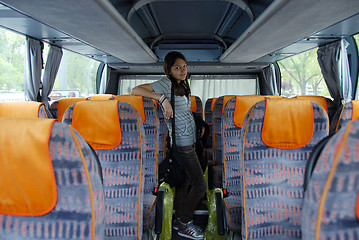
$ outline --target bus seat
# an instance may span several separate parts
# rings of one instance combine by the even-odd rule
[[[86,98],[88,99],[85,100],[112,100],[114,99],[114,95],[112,94],[94,94],[96,95],[92,95]]]
[[[221,135],[222,127],[223,111],[228,101],[233,98],[237,96],[235,95],[223,95],[225,96],[220,96],[216,101],[214,105],[213,112],[213,154],[214,152],[213,163],[214,167],[213,169],[215,174],[214,175],[215,179],[214,180],[214,185],[217,187],[221,187],[222,179],[222,140]]]
[[[223,153],[222,173],[223,177],[222,182],[223,191],[232,195],[239,196],[240,190],[237,185],[239,176],[237,170],[240,166],[240,157],[238,154],[238,147],[240,143],[240,131],[242,127],[243,121],[247,113],[254,104],[265,99],[265,97],[260,95],[248,95],[244,96],[238,96],[230,99],[226,105],[223,114],[223,127],[221,133],[221,139],[223,140],[222,149],[223,147],[222,155]],[[228,198],[227,203],[231,217],[231,223],[229,226],[231,231],[239,232],[241,227],[241,217],[240,204],[236,203],[240,200],[237,198]]]
[[[209,126],[210,132],[209,130],[209,135],[207,141],[207,151],[209,155],[209,159],[211,159],[213,160],[213,125],[213,111],[214,105],[217,99],[218,98],[210,98],[206,100],[205,107],[205,121]]]
[[[19,117],[40,118],[52,118],[52,117],[49,112],[48,112],[44,103],[37,102],[33,101],[14,101],[12,102],[4,102],[0,103],[0,117]]]
[[[105,239],[135,239],[139,240],[142,238],[143,208],[143,193],[144,173],[142,161],[145,147],[142,135],[144,132],[142,121],[136,109],[128,103],[116,100],[106,101],[81,101],[71,105],[66,112],[68,115],[64,116],[63,122],[73,126],[93,148],[97,154],[102,168],[102,173],[104,186],[106,209],[105,232]]]
[[[319,157],[309,180],[307,188],[305,192],[302,208],[302,216],[301,220],[302,228],[302,239],[306,240],[319,239],[355,239],[358,237],[359,223],[359,199],[358,201],[359,186],[358,182],[359,176],[359,156],[358,152],[359,140],[359,120],[350,121],[333,135],[325,145]]]
[[[353,101],[347,103],[342,106],[342,108],[335,113],[330,126],[330,133],[334,133],[338,131],[341,127],[345,126],[349,121],[359,118],[359,100],[351,100]]]
[[[191,103],[191,111],[196,114],[200,116],[203,120],[203,108],[202,99],[201,101],[200,97],[194,95],[190,95]]]
[[[141,117],[143,123],[145,144],[146,146],[144,162],[145,169],[144,192],[144,198],[143,203],[144,215],[143,226],[144,230],[152,228],[154,221],[154,216],[155,212],[151,210],[156,198],[153,193],[156,187],[158,187],[158,169],[157,167],[159,163],[158,159],[159,147],[160,149],[159,142],[158,120],[156,106],[150,98],[140,96],[130,95],[118,95],[114,97],[114,100],[118,100],[132,104],[136,109]],[[163,142],[160,144],[164,144]]]
[[[5,240],[81,239],[93,240],[98,239],[104,239],[105,204],[100,166],[96,155],[79,133],[70,126],[52,119],[18,118],[0,118],[0,144],[7,147],[2,149],[0,157],[0,239]]]
[[[69,98],[62,98],[56,101],[51,104],[49,109],[52,115],[57,119],[61,122],[63,118],[63,116],[68,107],[69,107],[73,104],[80,101],[85,101],[86,99],[87,98],[79,97],[73,97]]]
[[[326,111],[327,112],[330,122],[333,116],[336,111],[336,108],[334,102],[330,99],[326,97],[322,96],[314,95],[300,95],[302,96],[298,96],[295,98],[302,99],[308,99],[317,103],[326,110]]]
[[[237,150],[240,157],[240,166],[232,171],[238,174],[237,181],[230,184],[236,184],[243,191],[235,195],[230,195],[224,199],[227,208],[236,201],[240,205],[242,226],[241,231],[243,239],[301,239],[301,227],[300,223],[301,213],[301,206],[303,198],[303,187],[305,167],[311,151],[319,141],[327,136],[329,131],[329,120],[326,111],[318,104],[310,100],[284,99],[268,99],[258,102],[250,109],[243,122],[240,138],[242,139],[241,144],[232,147]],[[227,219],[232,219],[229,210]]]

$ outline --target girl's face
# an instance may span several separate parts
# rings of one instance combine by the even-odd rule
[[[170,72],[171,76],[178,81],[178,82],[186,79],[187,75],[187,64],[183,59],[179,58],[177,58],[173,66],[171,67]]]

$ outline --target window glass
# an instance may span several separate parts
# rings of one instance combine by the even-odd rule
[[[0,102],[5,101],[14,101],[25,100],[23,87],[24,69],[25,38],[24,36],[2,28],[0,28]]]
[[[96,93],[96,75],[100,62],[84,56],[63,49],[63,54],[55,82],[53,90],[50,96],[52,101],[57,100],[64,97],[86,97]]]
[[[164,75],[121,75],[119,81],[118,93],[119,95],[126,94],[130,94],[133,87],[143,84],[147,84],[158,80],[166,76]]]
[[[191,89],[191,94],[200,97],[203,103],[209,98],[218,97],[224,95],[249,95],[256,94],[257,90],[257,80],[256,76],[228,75],[191,75],[189,81]],[[130,94],[132,88],[138,85],[143,84],[150,83],[158,80],[165,76],[163,75],[125,75],[120,77],[119,89],[118,94]]]
[[[318,95],[325,96],[331,98],[327,87],[324,80],[319,64],[317,60],[317,48],[312,50],[287,58],[278,62],[281,71],[282,77],[282,84],[281,93],[283,96],[290,97],[301,95]]]
[[[192,95],[195,95],[200,97],[204,106],[204,104],[208,98],[213,98],[225,95],[253,95],[257,94],[257,77],[249,75],[248,76],[244,75],[191,75],[191,91]]]

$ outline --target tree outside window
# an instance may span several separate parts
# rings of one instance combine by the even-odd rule
[[[291,97],[299,95],[320,95],[330,97],[330,95],[326,85],[319,65],[317,59],[317,48],[285,59],[278,62],[281,70],[282,78],[282,95],[287,97]]]

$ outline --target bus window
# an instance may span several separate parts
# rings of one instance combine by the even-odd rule
[[[191,75],[191,92],[192,94],[200,97],[204,104],[208,98],[212,98],[221,96],[226,95],[253,95],[257,94],[257,76],[235,75]]]
[[[133,88],[138,85],[143,84],[147,84],[158,80],[166,76],[164,75],[121,75],[119,81],[118,93],[119,95],[126,94],[130,94],[132,89]]]
[[[281,93],[283,96],[290,97],[301,95],[319,95],[331,98],[323,77],[319,64],[317,60],[317,48],[310,50],[305,52],[285,59],[278,62],[281,71],[282,77],[282,82]]]
[[[50,97],[52,101],[54,101],[64,97],[86,97],[92,94],[96,94],[96,75],[100,62],[92,59],[88,57],[77,54],[63,49],[63,54],[58,72],[51,96]]]
[[[195,95],[200,97],[203,103],[209,98],[217,97],[224,95],[253,95],[257,93],[257,80],[256,76],[248,75],[249,76],[243,75],[191,75],[189,81],[191,88],[191,94]],[[142,84],[150,83],[160,79],[165,75],[122,75],[120,79],[118,94],[130,94],[133,87]]]
[[[25,36],[13,32],[2,28],[0,28],[0,102],[7,101],[14,101],[25,100],[24,95],[23,85],[24,71],[24,62]]]

